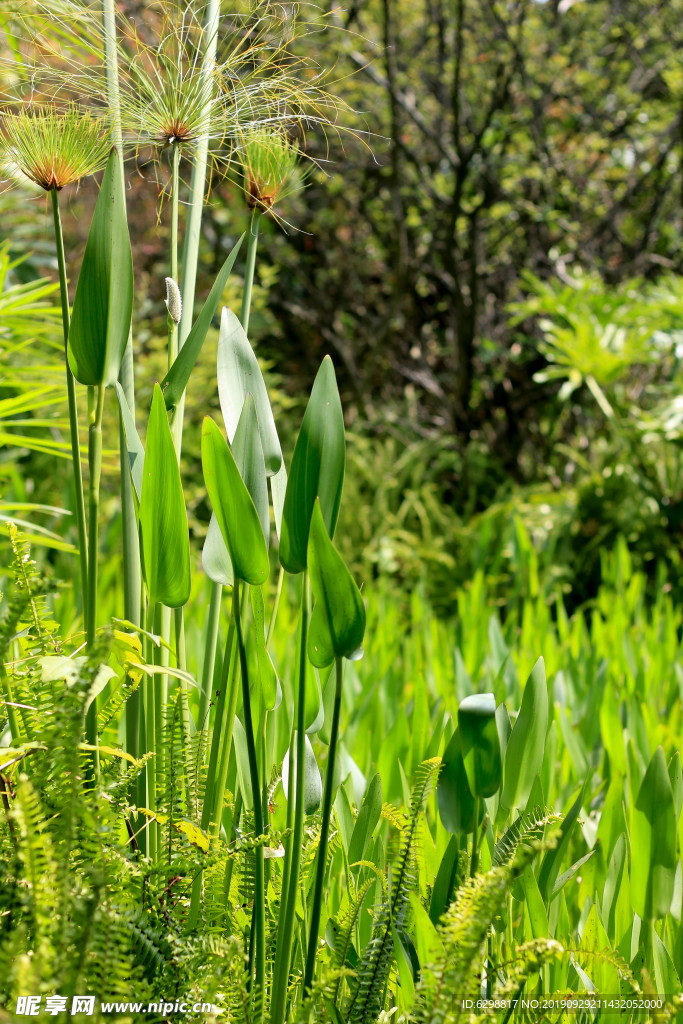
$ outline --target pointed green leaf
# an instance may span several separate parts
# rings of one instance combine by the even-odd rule
[[[174,408],[180,400],[187,386],[190,376],[199,356],[214,315],[218,306],[229,275],[233,267],[244,237],[243,234],[231,251],[218,274],[207,298],[195,322],[171,367],[161,385],[167,409]]]
[[[501,783],[502,770],[499,739],[496,720],[496,705],[494,695],[490,693],[479,693],[466,698],[461,703],[458,710],[458,720],[461,749],[467,777],[472,795],[482,797],[490,797],[497,791]]]
[[[277,536],[279,540],[282,535],[282,523],[285,497],[287,488],[288,476],[284,461],[277,473],[270,477],[270,487],[271,491],[274,523]]]
[[[245,399],[235,435],[233,447],[233,456],[257,509],[267,543],[269,538],[269,513],[266,475],[263,455],[255,419],[253,398],[249,394]],[[212,514],[202,553],[202,563],[204,570],[211,580],[224,586],[232,586],[234,578],[230,556],[221,532],[215,513]]]
[[[157,383],[154,392],[147,433],[140,506],[140,520],[145,578],[151,604],[159,602],[170,607],[180,607],[187,602],[190,592],[190,560],[188,527],[185,502],[176,454],[161,391]]]
[[[308,562],[311,579],[311,587],[315,602],[308,635],[308,657],[318,669],[327,666],[337,657],[350,657],[361,647],[365,629],[365,607],[359,590],[343,560],[334,547],[323,521],[319,500],[316,500],[311,522],[308,552]]]
[[[533,784],[542,764],[548,725],[548,701],[544,661],[540,657],[533,668],[524,690],[521,707],[507,744],[504,766],[504,779],[500,803],[508,810],[525,806]]]
[[[68,361],[76,380],[85,385],[110,385],[116,381],[130,329],[133,301],[133,267],[123,188],[121,162],[116,151],[112,150],[104,174],[88,237],[75,295],[68,339]]]
[[[303,804],[306,815],[314,814],[319,808],[322,802],[323,792],[322,780],[313,749],[307,734],[304,738],[304,795]],[[294,779],[290,781],[290,750],[286,752],[282,767],[282,782],[285,798],[289,801],[290,785],[293,796],[296,792],[297,764],[296,739],[296,730],[293,734],[293,756]]]
[[[234,577],[229,553],[221,532],[216,515],[212,512],[207,533],[202,551],[202,566],[207,576],[214,582],[226,587],[233,587]]]
[[[665,916],[669,911],[673,897],[676,868],[676,819],[673,793],[663,749],[658,746],[645,773],[631,816],[630,844],[631,856],[631,890],[634,909],[639,916],[646,920],[654,920]]]
[[[231,310],[224,308],[222,312],[218,349],[217,372],[220,403],[228,437],[232,444],[245,398],[249,394],[253,396],[267,473],[271,475],[276,474],[282,465],[282,452],[266,387],[259,364],[240,321]]]
[[[246,394],[232,444],[232,453],[236,464],[256,509],[267,546],[270,534],[270,523],[267,481],[263,450],[259,433],[254,400],[251,394]]]
[[[329,536],[333,538],[340,505],[345,463],[345,440],[343,415],[332,362],[326,355],[317,374],[296,444],[290,469],[284,505],[279,559],[286,571],[296,574],[307,568],[308,540],[311,518],[316,497],[320,499],[321,512]]]
[[[434,883],[429,909],[429,917],[435,925],[450,905],[456,886],[459,881],[460,860],[459,837],[454,834],[450,838],[437,872]]]
[[[231,451],[220,430],[210,417],[205,417],[202,435],[202,461],[205,481],[211,502],[232,562],[235,577],[253,585],[260,585],[267,579],[269,567],[268,554],[261,524],[253,501],[241,476]]]
[[[380,819],[382,803],[382,785],[380,775],[375,775],[371,781],[365,795],[355,823],[348,850],[348,859],[350,865],[364,859],[368,860],[373,833]]]
[[[444,827],[451,833],[471,833],[474,828],[474,799],[471,792],[461,750],[459,731],[456,729],[443,754],[443,767],[439,775],[437,786],[437,798],[439,813]]]

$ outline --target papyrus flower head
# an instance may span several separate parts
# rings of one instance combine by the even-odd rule
[[[51,107],[25,107],[16,112],[4,112],[0,115],[1,149],[3,162],[11,175],[21,174],[46,191],[60,190],[66,186],[99,171],[105,166],[111,147],[108,124],[105,118],[99,117],[71,105],[62,110]]]
[[[299,163],[299,148],[283,132],[274,130],[257,130],[243,137],[239,152],[239,158],[243,187],[247,203],[250,209],[257,209],[263,212],[270,211],[278,201],[302,187],[304,175]]]

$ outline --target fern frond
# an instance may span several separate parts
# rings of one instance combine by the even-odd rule
[[[389,976],[393,955],[392,927],[399,931],[405,929],[410,893],[415,887],[415,879],[412,866],[415,844],[424,806],[437,778],[442,762],[440,758],[432,758],[424,762],[418,767],[407,820],[402,830],[399,855],[392,873],[389,899],[381,905],[375,919],[372,936],[359,964],[354,992],[347,1010],[347,1024],[373,1024],[381,1009],[382,992]]]
[[[518,848],[523,842],[541,838],[547,825],[557,823],[562,820],[562,816],[552,813],[549,809],[538,806],[527,812],[520,814],[496,843],[492,859],[493,866],[498,866],[508,862],[513,858]]]
[[[471,878],[461,887],[455,900],[441,919],[438,930],[442,943],[442,952],[437,962],[423,965],[419,982],[416,988],[414,1009],[410,1020],[416,1024],[445,1024],[453,1019],[451,1012],[464,996],[475,993],[478,983],[479,967],[486,938],[493,919],[498,915],[512,883],[526,868],[543,844],[534,842],[520,847],[514,860]]]

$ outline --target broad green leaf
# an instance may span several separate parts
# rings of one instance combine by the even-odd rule
[[[460,857],[459,840],[456,835],[452,835],[444,853],[435,878],[429,909],[429,915],[432,922],[436,924],[447,909],[451,902],[459,877]]]
[[[471,792],[461,750],[459,731],[456,729],[443,754],[443,767],[439,775],[437,786],[437,798],[439,813],[444,827],[451,833],[472,833],[474,826],[474,799]]]
[[[269,476],[277,473],[282,465],[282,454],[272,411],[265,384],[259,364],[240,321],[231,310],[224,308],[222,312],[218,349],[217,372],[220,404],[229,440],[233,442],[245,398],[250,394],[253,398],[266,468]]]
[[[681,766],[681,758],[680,751],[676,750],[669,761],[668,769],[672,787],[676,817],[676,821],[678,822],[683,804],[683,770]]]
[[[642,918],[649,921],[664,917],[669,911],[673,896],[676,865],[676,818],[673,793],[663,749],[658,746],[644,775],[631,817],[630,841],[631,861],[631,884],[633,905],[637,914]]]
[[[257,510],[267,544],[269,537],[269,512],[266,475],[260,440],[255,421],[254,404],[251,395],[247,395],[244,401],[241,415],[239,419],[232,450],[233,456]],[[204,570],[211,580],[224,586],[232,586],[234,577],[229,553],[221,532],[215,513],[212,513],[202,553],[202,563]]]
[[[140,523],[142,535],[143,566],[150,604],[160,603],[173,608],[183,606],[189,598],[191,582],[188,526],[184,494],[176,454],[160,387],[155,384],[146,440],[146,448],[140,505]]]
[[[212,512],[207,533],[202,551],[202,566],[207,576],[214,582],[226,587],[233,587],[234,577],[229,553],[221,532],[216,515]]]
[[[393,957],[396,964],[400,992],[403,1000],[408,1004],[412,1003],[414,999],[415,983],[410,956],[405,946],[406,937],[402,938],[392,922],[390,927],[393,951]]]
[[[545,741],[548,727],[548,700],[544,662],[540,657],[533,668],[524,690],[521,707],[507,744],[504,766],[504,778],[501,800],[502,806],[509,810],[526,805],[535,779],[542,765]]]
[[[198,317],[161,385],[165,403],[168,409],[174,408],[180,400],[186,388],[192,371],[197,360],[219,303],[228,278],[240,249],[244,236],[242,235],[230,253],[220,270]]]
[[[472,795],[480,797],[491,797],[500,787],[502,772],[500,744],[496,720],[496,705],[494,695],[490,693],[480,693],[465,698],[461,703],[458,710],[458,720],[461,750],[467,777]]]
[[[269,507],[267,481],[263,451],[259,433],[253,396],[248,393],[245,398],[234,436],[231,449],[236,464],[256,509],[267,546],[269,541],[270,529]]]
[[[304,783],[303,787],[304,797],[303,804],[306,815],[314,814],[319,809],[322,802],[323,792],[322,780],[313,749],[308,736],[304,735]],[[297,765],[296,742],[296,730],[293,734],[294,770],[294,779],[290,781],[290,756],[288,750],[284,758],[282,768],[282,783],[286,800],[290,799],[290,784],[292,793],[296,792]]]
[[[64,655],[55,655],[40,658],[41,676],[42,681],[47,682],[63,680],[69,688],[82,680],[86,671],[88,660],[87,656],[83,655],[72,657]],[[117,674],[113,668],[106,664],[100,664],[92,679],[84,705],[85,712],[107,685]]]
[[[380,775],[375,775],[371,781],[365,795],[355,823],[348,850],[348,860],[350,864],[363,860],[369,851],[373,833],[380,819],[382,803],[382,785]]]
[[[261,524],[253,501],[241,476],[231,451],[220,430],[210,417],[205,417],[202,435],[202,461],[205,481],[210,499],[232,562],[235,577],[253,585],[260,585],[267,579],[269,568],[268,554]]]
[[[85,385],[110,385],[116,381],[130,329],[133,301],[133,266],[126,214],[121,163],[117,152],[112,150],[104,174],[89,233],[74,300],[68,339],[68,361],[76,380]]]
[[[537,939],[546,939],[549,933],[548,919],[544,903],[535,877],[529,865],[519,878],[523,890],[532,936]]]
[[[321,682],[319,673],[307,660],[306,667],[305,717],[305,730],[307,734],[315,734],[319,732],[323,724],[325,710]]]
[[[345,440],[343,415],[332,362],[326,355],[317,374],[295,447],[285,495],[280,546],[280,560],[286,571],[295,574],[307,569],[309,529],[316,497],[320,499],[321,512],[329,536],[333,538],[340,505],[345,463]]]
[[[270,485],[272,498],[273,516],[278,540],[282,534],[282,523],[284,508],[284,504],[287,487],[288,477],[285,465],[283,461],[279,471],[270,478]]]
[[[117,380],[116,387],[128,458],[130,474],[138,503],[141,497],[144,460],[145,452],[137,430],[133,413],[130,409],[123,388]]]
[[[234,720],[233,733],[233,739],[239,785],[245,807],[249,810],[253,810],[253,805],[247,741],[244,726],[237,715]]]
[[[361,646],[365,629],[365,607],[359,590],[343,560],[330,539],[322,517],[320,502],[316,498],[311,522],[308,549],[308,561],[312,591],[315,601],[308,634],[308,657],[318,669],[328,665],[336,658],[350,657],[355,654]]]
[[[626,862],[626,835],[622,833],[615,844],[613,852],[609,862],[602,894],[602,916],[608,936],[614,945],[620,937],[616,932],[616,911],[617,897],[624,882],[624,873]]]
[[[664,993],[676,993],[681,991],[681,983],[669,950],[655,930],[653,929],[652,935],[653,945],[653,955],[656,991]]]

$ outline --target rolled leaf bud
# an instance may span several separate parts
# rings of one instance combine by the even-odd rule
[[[182,302],[180,290],[176,282],[170,277],[165,277],[166,287],[166,298],[165,302],[169,316],[176,325],[179,324],[182,316]]]

